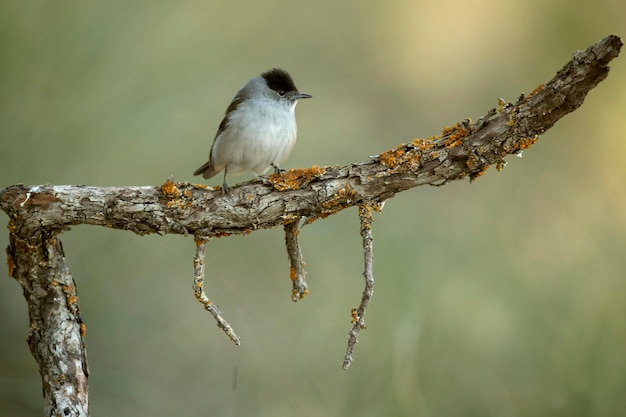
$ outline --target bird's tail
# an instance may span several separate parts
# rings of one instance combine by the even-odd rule
[[[203,165],[194,171],[193,175],[198,175],[202,174],[202,178],[208,179],[216,175],[220,170],[217,170],[212,166],[210,160]]]

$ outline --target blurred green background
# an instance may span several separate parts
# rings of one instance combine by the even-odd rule
[[[243,340],[237,349],[195,300],[191,289],[194,240],[178,236],[138,236],[126,232],[83,226],[62,234],[67,260],[77,282],[87,333],[91,414],[130,416],[212,415],[223,416],[618,416],[626,409],[626,60],[623,50],[606,81],[590,93],[584,105],[548,131],[522,159],[512,158],[501,174],[492,169],[475,183],[459,182],[440,188],[420,187],[389,200],[374,224],[376,289],[350,371],[341,370],[352,306],[358,305],[362,289],[362,253],[355,208],[305,227],[300,234],[311,294],[294,305],[281,229],[210,241],[207,252],[208,291]],[[549,79],[577,51],[610,34],[626,36],[625,1],[402,1],[111,1],[94,3],[79,1],[0,1],[0,188],[15,184],[159,185],[170,175],[181,181],[201,181],[190,173],[206,160],[213,136],[231,97],[246,80],[275,65],[290,70],[299,88],[315,97],[298,105],[299,141],[284,168],[359,162],[401,142],[435,134],[464,117],[479,118],[502,97],[511,101]],[[0,416],[41,416],[40,376],[27,347],[27,309],[19,286],[2,267],[0,278]],[[0,233],[0,247],[7,244],[7,232]],[[233,184],[251,177],[232,177]]]

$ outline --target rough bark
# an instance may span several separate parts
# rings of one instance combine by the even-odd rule
[[[513,103],[502,102],[475,123],[466,120],[444,129],[441,135],[404,144],[361,162],[340,167],[311,167],[244,183],[234,188],[226,195],[205,186],[168,180],[161,186],[124,187],[95,187],[72,185],[11,186],[0,191],[0,206],[9,216],[10,245],[7,249],[9,273],[23,288],[30,315],[29,346],[40,368],[45,404],[45,415],[88,416],[87,368],[83,337],[84,331],[74,281],[65,263],[63,250],[57,235],[76,224],[88,224],[132,231],[139,234],[166,233],[193,235],[202,240],[217,236],[249,233],[255,230],[292,224],[303,218],[310,222],[355,205],[376,205],[407,189],[426,184],[437,185],[464,178],[476,179],[491,165],[502,168],[505,156],[518,153],[534,144],[538,137],[562,117],[580,106],[588,92],[609,74],[608,63],[619,54],[623,42],[616,36],[610,36],[579,52],[552,79]]]

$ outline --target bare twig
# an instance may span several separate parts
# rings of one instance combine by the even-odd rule
[[[309,291],[304,278],[305,275],[304,270],[305,262],[304,264],[298,240],[299,228],[299,220],[284,224],[286,245],[290,264],[290,277],[292,281],[292,301],[296,302],[308,295]]]
[[[204,260],[207,241],[199,238],[195,238],[196,250],[194,260],[194,275],[193,288],[195,297],[204,307],[208,311],[212,314],[216,321],[219,328],[223,330],[226,334],[236,345],[240,345],[240,339],[226,320],[222,317],[217,305],[212,302],[207,296],[203,288],[204,282]]]
[[[372,210],[380,211],[381,204],[364,203],[359,205],[360,233],[362,237],[362,241],[364,253],[364,269],[363,276],[365,280],[365,286],[359,307],[351,309],[351,314],[353,326],[349,333],[347,348],[342,367],[347,370],[353,360],[352,355],[354,347],[358,341],[358,337],[360,330],[366,328],[365,321],[365,317],[366,311],[373,294],[374,281],[373,270],[373,240],[371,230],[371,226],[373,222]]]

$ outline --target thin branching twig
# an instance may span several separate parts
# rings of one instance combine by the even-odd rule
[[[371,226],[373,221],[372,210],[380,210],[380,204],[373,205],[370,203],[361,203],[359,207],[360,231],[362,238],[364,254],[364,269],[363,276],[365,280],[365,286],[360,304],[358,308],[352,308],[351,313],[353,326],[349,333],[347,348],[342,367],[344,369],[348,369],[353,359],[352,355],[354,347],[358,341],[358,337],[360,330],[366,328],[365,321],[365,313],[373,294],[374,281],[373,270],[373,242],[371,230]]]
[[[198,238],[195,239],[196,249],[194,260],[194,279],[193,284],[194,294],[196,298],[204,307],[208,311],[212,314],[216,321],[219,328],[223,330],[236,345],[240,345],[240,339],[226,320],[222,317],[217,305],[212,302],[207,296],[203,289],[204,281],[204,262],[206,246],[206,240]]]
[[[304,278],[304,264],[298,240],[299,228],[299,221],[294,221],[284,225],[286,245],[290,264],[290,277],[292,281],[292,301],[296,302],[308,295],[309,291]]]

